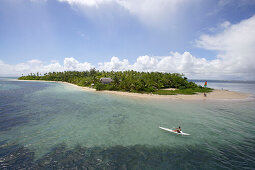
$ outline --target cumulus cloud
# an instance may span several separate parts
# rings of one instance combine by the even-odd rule
[[[199,39],[196,42],[196,46],[209,50],[213,50],[218,51],[217,59],[221,61],[219,63],[222,67],[222,72],[230,74],[240,74],[238,75],[244,74],[252,76],[254,80],[255,66],[254,64],[255,62],[255,16],[251,17],[236,24],[232,24],[232,25],[228,22],[223,23],[224,29],[223,31],[214,35],[201,35]]]
[[[210,71],[217,70],[214,65],[217,65],[216,61],[210,62],[205,59],[200,59],[193,56],[188,52],[184,52],[183,54],[176,52],[168,56],[159,57],[157,56],[149,56],[147,55],[143,56],[139,56],[134,64],[130,64],[128,60],[126,59],[121,60],[117,57],[112,57],[110,61],[106,62],[98,63],[97,69],[101,70],[110,71],[119,71],[132,70],[150,72],[155,71],[177,73],[184,73],[188,76],[193,78],[197,76],[201,76],[201,72],[205,77],[213,73]],[[93,65],[87,62],[81,63],[73,58],[65,58],[63,66],[58,61],[53,61],[49,64],[46,64],[41,61],[37,60],[31,60],[24,63],[13,65],[7,64],[0,60],[0,75],[17,75],[33,73],[39,72],[40,73],[63,71],[72,71],[74,70],[79,71],[83,71],[88,70],[95,67]]]
[[[197,41],[196,39],[196,46],[204,49],[218,51],[218,55],[214,59],[210,60],[194,56],[189,52],[180,53],[176,52],[171,52],[169,56],[150,56],[146,55],[137,57],[136,62],[131,65],[127,59],[120,60],[118,57],[112,57],[110,61],[98,63],[96,69],[108,71],[120,71],[129,70],[144,71],[148,72],[155,71],[175,73],[184,73],[189,78],[204,79],[240,79],[255,80],[255,23],[255,16],[254,16],[236,24],[232,24],[229,22],[225,22],[220,25],[222,28],[220,32],[209,35],[209,34],[201,35]],[[86,62],[82,63],[73,58],[65,58],[63,66],[58,61],[53,61],[48,64],[46,64],[38,60],[31,60],[24,63],[13,65],[7,64],[0,60],[0,75],[9,75],[7,74],[17,75],[40,72],[41,73],[56,71],[74,70],[81,71],[88,70],[95,67],[90,63]]]
[[[87,62],[81,63],[76,60],[77,59],[71,58],[65,58],[64,60],[64,64],[63,69],[68,71],[72,71],[74,70],[79,71],[83,71],[91,69],[94,67],[93,65]]]
[[[126,59],[125,58],[122,62],[118,57],[112,57],[110,62],[105,62],[97,64],[99,65],[98,69],[101,70],[110,71],[114,70],[115,71],[121,71],[128,70],[132,69],[129,64],[128,60]]]
[[[174,72],[183,73],[190,78],[200,78],[223,79],[250,79],[254,80],[255,78],[255,31],[255,15],[236,24],[232,24],[227,21],[220,24],[221,28],[219,32],[210,35],[208,34],[201,35],[197,41],[196,39],[196,46],[203,49],[217,51],[218,53],[214,59],[210,60],[203,58],[199,58],[192,55],[188,52],[184,52],[183,54],[176,52],[168,56],[142,56],[138,57],[136,62],[132,65],[128,65],[127,68],[139,71],[151,71]],[[114,60],[109,63],[114,64]]]
[[[48,64],[46,64],[39,60],[30,60],[26,62],[13,65],[7,64],[0,60],[0,76],[11,76],[11,75],[15,76],[19,76],[23,74],[25,75],[27,74],[40,72],[39,73],[55,72],[66,71],[85,71],[93,68],[95,67],[91,64],[86,62],[82,63],[79,62],[73,58],[65,58],[64,60],[64,64],[62,65],[58,62],[57,61],[53,61]]]
[[[119,71],[132,70],[148,72],[153,72],[157,71],[161,72],[178,73],[184,73],[188,78],[193,79],[235,79],[239,78],[244,74],[239,74],[233,73],[228,69],[226,69],[225,62],[221,59],[207,60],[204,58],[200,58],[193,56],[190,52],[185,52],[182,54],[177,52],[173,52],[168,56],[139,56],[136,60],[136,62],[131,65],[127,59],[120,60],[118,57],[112,57],[110,61],[106,62],[98,63],[98,67],[96,69],[100,70],[111,71]],[[14,65],[5,64],[4,62],[0,60],[0,75],[17,75],[33,73],[37,72],[41,73],[57,71],[70,71],[74,70],[79,71],[83,71],[88,70],[95,67],[91,64],[86,62],[82,63],[73,58],[65,58],[62,66],[59,62],[53,61],[49,64],[45,64],[38,60],[31,60],[27,62]],[[243,76],[241,79],[245,79]]]
[[[137,58],[136,63],[132,66],[134,70],[141,71],[155,71],[156,68],[158,63],[158,59],[155,57],[150,57],[147,55],[143,56],[141,56]]]
[[[212,61],[209,61],[204,58],[199,58],[192,56],[189,52],[185,52],[182,54],[177,52],[173,52],[168,56],[149,56],[147,55],[143,56],[139,56],[134,64],[129,64],[128,60],[125,59],[121,61],[118,57],[113,57],[109,62],[99,63],[98,70],[113,71],[135,70],[137,71],[152,72],[154,71],[176,73],[183,73],[190,78],[219,78],[222,73],[220,62],[221,61],[217,59]]]
[[[168,16],[172,15],[177,9],[179,7],[185,2],[190,2],[187,0],[57,0],[60,2],[64,2],[70,4],[73,8],[77,7],[82,10],[86,13],[88,10],[88,8],[95,8],[97,12],[101,10],[100,9],[106,5],[116,5],[127,11],[132,15],[136,16],[137,17],[141,20],[145,22],[153,22],[161,20],[163,20]]]

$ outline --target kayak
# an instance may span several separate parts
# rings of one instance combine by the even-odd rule
[[[173,130],[167,128],[161,127],[159,126],[160,129],[174,133],[181,135],[189,135],[191,134],[183,133],[181,130],[180,132],[182,133],[179,133]]]

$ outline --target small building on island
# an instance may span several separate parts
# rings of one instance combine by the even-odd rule
[[[113,80],[110,78],[100,78],[100,82],[104,84],[108,84],[112,82]]]

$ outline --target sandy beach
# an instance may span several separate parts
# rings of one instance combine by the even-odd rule
[[[122,96],[133,97],[137,98],[152,99],[164,99],[183,100],[236,100],[247,99],[250,95],[245,93],[241,93],[232,91],[215,89],[213,92],[207,93],[207,95],[205,98],[203,93],[200,93],[192,95],[184,95],[180,94],[176,95],[163,95],[149,94],[133,93],[129,92],[111,91],[96,91],[95,89],[87,87],[83,87],[73,84],[65,82],[56,81],[52,81],[32,80],[17,80],[20,81],[33,81],[50,82],[54,82],[61,83],[73,86],[81,89],[87,91],[98,93],[104,93]]]
[[[103,93],[107,93],[117,95],[133,97],[140,98],[160,99],[164,99],[185,100],[234,100],[239,99],[237,100],[249,98],[248,97],[250,96],[247,94],[230,91],[224,90],[219,90],[215,89],[217,90],[213,90],[213,92],[207,93],[207,95],[205,98],[203,93],[200,93],[192,95],[184,95],[180,94],[176,95],[163,95],[147,94],[131,93],[127,92],[109,91],[102,91]]]

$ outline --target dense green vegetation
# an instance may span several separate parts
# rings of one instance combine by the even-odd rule
[[[103,71],[101,72],[94,69],[89,70],[91,71],[86,71],[80,72],[76,71],[54,72],[47,73],[43,75],[38,73],[20,77],[19,80],[37,80],[60,81],[67,82],[81,86],[85,86],[90,87],[93,83],[96,90],[104,90],[123,91],[139,93],[151,93],[163,95],[188,94],[194,94],[198,92],[209,92],[213,90],[211,89],[202,87],[197,85],[193,82],[189,82],[186,77],[181,74],[175,73],[147,72],[127,71],[123,71],[113,72],[115,71],[107,72]],[[104,84],[100,82],[100,78],[107,77],[113,80],[110,84]],[[178,89],[173,91],[167,90],[161,90],[167,88],[175,88]]]

